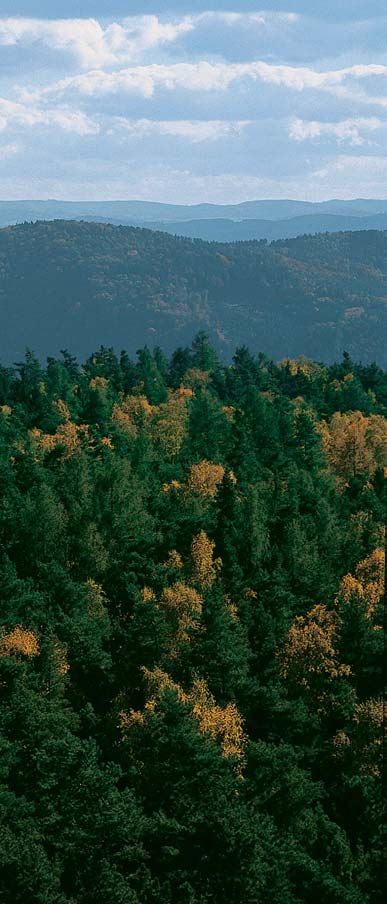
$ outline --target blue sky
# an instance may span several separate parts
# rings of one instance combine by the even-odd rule
[[[285,0],[257,5],[242,0],[142,2],[76,0],[0,0],[0,198],[67,198],[80,199],[135,198],[182,203],[206,201],[230,203],[251,199],[288,197],[321,200],[333,197],[387,197],[387,8],[384,0]]]

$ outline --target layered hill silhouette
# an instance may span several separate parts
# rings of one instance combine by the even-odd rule
[[[272,242],[209,243],[146,229],[85,222],[60,220],[21,224],[0,230],[0,359],[4,365],[16,361],[29,346],[41,359],[67,348],[82,359],[101,344],[134,353],[140,345],[160,346],[168,352],[189,342],[197,331],[204,328],[226,361],[236,346],[246,344],[254,352],[261,351],[276,360],[302,354],[327,363],[339,358],[345,349],[355,359],[387,366],[387,232],[371,231],[330,233]]]
[[[382,230],[387,230],[387,212],[368,216],[356,216],[327,213],[323,214],[306,214],[278,220],[248,218],[237,221],[225,218],[207,218],[182,221],[146,222],[147,228],[160,229],[174,235],[180,235],[193,238],[200,238],[206,241],[218,241],[227,242],[259,240],[266,239],[271,241],[286,238],[292,238],[308,234],[317,234],[323,232]],[[111,218],[110,222],[118,224],[122,222],[119,218]],[[108,221],[108,218],[102,218],[98,221]],[[96,218],[86,217],[91,220]]]
[[[181,205],[137,200],[97,201],[25,200],[15,201],[0,201],[0,227],[22,223],[26,221],[64,219],[111,223],[117,225],[133,225],[211,241],[274,240],[328,231],[387,230],[387,200],[366,199],[334,200],[315,202],[282,199],[249,201],[236,204],[211,204]]]
[[[120,221],[122,225],[179,222],[208,219],[225,219],[234,221],[253,220],[279,221],[304,216],[324,216],[328,215],[364,218],[387,213],[387,199],[334,199],[318,202],[289,199],[272,199],[246,201],[235,204],[221,204],[205,203],[186,205],[137,200],[69,201],[50,199],[38,200],[0,200],[0,225],[4,226],[33,219],[95,219],[104,218]]]

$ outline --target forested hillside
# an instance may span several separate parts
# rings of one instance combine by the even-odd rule
[[[273,243],[259,242],[219,244],[181,238],[147,230],[92,223],[57,221],[22,225],[0,230],[0,357],[9,365],[23,355],[26,347],[32,348],[42,359],[67,347],[83,358],[102,343],[118,350],[125,346],[132,355],[145,341],[170,353],[176,345],[188,343],[199,329],[206,328],[224,360],[230,360],[234,346],[245,343],[256,353],[262,351],[275,359],[303,354],[326,363],[339,359],[345,349],[357,360],[387,367],[387,233],[375,231],[308,236]]]
[[[273,364],[262,354],[255,358],[241,346],[228,367],[220,365],[204,334],[197,335],[191,349],[178,348],[168,361],[159,349],[142,348],[135,360],[102,347],[80,367],[68,351],[43,367],[31,352],[14,368],[0,368],[0,553],[2,625],[0,636],[0,730],[2,757],[0,800],[0,900],[6,904],[366,904],[383,904],[382,819],[383,622],[387,375],[375,365],[359,366],[346,354],[340,364],[325,367],[305,358]],[[276,284],[289,300],[289,285],[320,277],[320,293],[350,285],[331,250],[344,241],[353,258],[359,292],[383,283],[385,235],[366,248],[359,237],[313,239],[270,249],[254,245],[226,250],[136,231],[56,224],[10,230],[0,235],[3,270],[14,306],[22,292],[40,326],[64,304],[61,287],[92,341],[94,333],[80,301],[81,280],[92,315],[105,308],[113,313],[122,282],[122,298],[133,304],[147,285],[146,318],[189,284],[199,296],[202,277],[215,287],[220,273],[244,275],[246,295],[255,292],[258,268],[262,269],[261,287]],[[158,269],[165,294],[160,299],[154,274]],[[24,319],[28,308],[20,304],[14,315]]]

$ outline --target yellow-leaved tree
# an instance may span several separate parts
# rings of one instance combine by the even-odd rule
[[[120,433],[129,438],[135,437],[137,433],[137,428],[130,414],[122,406],[117,403],[114,403],[111,418],[113,423]]]
[[[0,639],[0,656],[19,656],[31,659],[39,654],[39,644],[36,635],[32,630],[24,628],[20,625],[16,625],[10,632],[3,635]]]
[[[180,554],[176,549],[169,550],[168,557],[163,565],[169,569],[178,571],[182,569],[183,565],[183,560]]]
[[[198,630],[200,626],[199,620],[202,610],[202,598],[194,588],[187,585],[180,581],[164,589],[161,596],[161,605],[172,620],[174,631],[174,638],[179,644],[183,642],[189,641],[193,632]]]
[[[243,720],[235,704],[230,702],[224,707],[217,705],[215,699],[209,690],[205,679],[196,678],[193,683],[192,689],[188,697],[189,702],[193,705],[193,711],[198,721],[200,731],[208,735],[221,744],[222,756],[242,760],[247,740],[243,727]]]
[[[70,667],[67,656],[67,647],[56,640],[53,644],[53,651],[55,664],[58,672],[61,677],[65,676],[69,671]]]
[[[174,691],[179,701],[187,705],[187,709],[191,710],[197,722],[199,730],[203,735],[207,735],[219,745],[223,757],[237,760],[239,772],[243,760],[247,739],[243,725],[243,719],[234,703],[230,703],[223,707],[218,705],[209,690],[206,681],[200,678],[195,679],[190,690],[186,691],[165,672],[158,667],[152,670],[142,669],[148,694],[147,701],[142,711],[131,710],[127,712],[123,711],[119,712],[119,723],[123,737],[130,742],[131,731],[146,730],[148,714],[157,715],[159,705],[164,693],[168,689]]]
[[[210,540],[203,529],[200,533],[193,538],[191,546],[191,552],[193,567],[193,581],[203,590],[210,589],[217,577],[222,563],[220,558],[214,560],[213,553],[216,544]]]
[[[355,704],[350,722],[345,726],[345,730],[338,731],[333,738],[333,755],[336,760],[345,760],[349,767],[360,775],[366,775],[377,779],[381,776],[383,768],[383,732],[385,728],[384,707],[382,698],[370,698],[362,702]]]
[[[187,482],[188,491],[197,494],[203,498],[214,498],[223,479],[225,471],[223,467],[205,459],[191,466]]]
[[[148,425],[150,418],[154,411],[154,407],[149,402],[145,395],[125,395],[121,394],[119,403],[115,402],[112,411],[112,421],[119,430],[130,438],[137,436],[139,426],[144,424]]]
[[[350,574],[345,575],[342,579],[338,596],[338,600],[342,599],[347,604],[354,602],[360,605],[364,611],[366,618],[372,621],[378,606],[383,597],[385,588],[385,550],[381,548],[377,548],[356,566],[354,575]]]
[[[188,403],[192,396],[192,390],[182,388],[174,391],[169,391],[167,401],[154,409],[154,415],[152,419],[152,433],[153,437],[160,446],[163,453],[169,458],[173,458],[177,456],[180,451],[184,440],[187,434],[188,412]]]
[[[87,425],[77,425],[67,418],[64,423],[59,424],[54,434],[46,434],[37,428],[33,428],[29,433],[34,453],[37,460],[43,458],[46,453],[51,451],[58,447],[62,447],[63,451],[63,457],[68,458],[74,455],[81,447],[83,439],[87,438],[88,430]]]
[[[329,423],[323,421],[320,426],[323,442],[323,447],[332,468],[341,483],[345,485],[349,479],[360,474],[372,476],[378,467],[385,467],[387,463],[387,421],[384,417],[377,415],[366,416],[359,411],[352,411],[347,413],[335,412]]]
[[[282,675],[292,687],[304,688],[318,693],[323,690],[326,684],[339,677],[349,675],[350,671],[349,666],[339,662],[335,644],[339,620],[336,612],[328,610],[324,605],[318,604],[309,611],[306,616],[296,616],[287,634],[285,643],[279,655],[280,669]]]

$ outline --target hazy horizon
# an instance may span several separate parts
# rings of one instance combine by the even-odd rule
[[[84,197],[77,198],[64,196],[48,197],[36,196],[18,198],[14,197],[5,198],[0,196],[0,203],[51,203],[97,204],[132,203],[151,204],[163,206],[190,207],[208,206],[223,207],[236,207],[249,204],[284,202],[293,203],[300,203],[314,205],[321,205],[329,203],[348,203],[353,202],[370,203],[387,202],[387,194],[386,197],[379,196],[371,197],[354,196],[350,198],[346,198],[338,196],[325,198],[315,201],[302,197],[298,198],[294,197],[254,197],[235,202],[222,201],[218,202],[205,199],[190,203],[183,201],[161,201],[133,196],[115,198],[111,197],[96,198]]]

